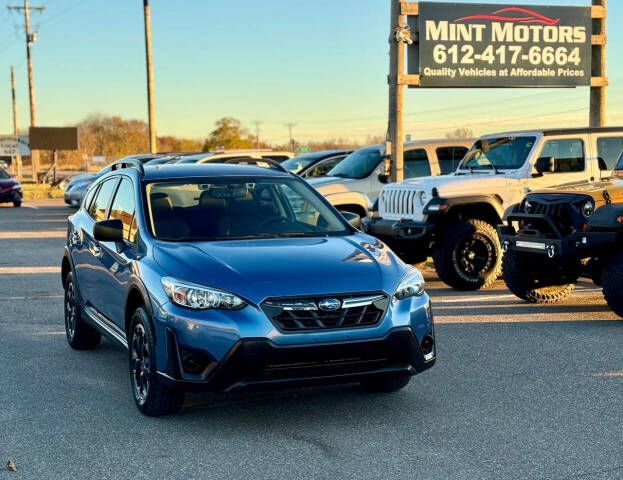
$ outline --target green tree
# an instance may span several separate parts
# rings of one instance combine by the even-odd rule
[[[221,146],[226,149],[246,149],[255,147],[255,137],[249,134],[248,130],[242,127],[240,121],[231,117],[223,117],[215,123],[217,128],[211,132],[205,141],[203,148],[204,151],[209,151]]]

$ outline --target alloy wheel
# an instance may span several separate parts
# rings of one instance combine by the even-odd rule
[[[68,335],[70,339],[73,339],[75,335],[76,319],[77,315],[76,308],[75,292],[73,282],[69,281],[66,288],[65,293],[65,318],[66,330]]]
[[[493,247],[487,238],[477,235],[472,235],[459,243],[455,252],[457,263],[459,268],[464,275],[474,278],[479,276],[490,269],[493,262],[494,253]]]
[[[147,399],[149,391],[150,378],[150,353],[145,330],[142,324],[138,323],[135,327],[132,336],[131,352],[132,372],[132,382],[135,396],[142,405]]]

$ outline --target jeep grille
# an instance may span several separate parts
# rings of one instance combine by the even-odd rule
[[[417,206],[419,192],[415,190],[401,189],[388,189],[383,191],[381,195],[382,197],[384,209],[384,214],[399,216],[412,216],[420,212]]]

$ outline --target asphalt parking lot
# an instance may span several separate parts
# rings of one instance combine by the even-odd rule
[[[623,479],[623,395],[623,322],[608,310],[600,291],[587,281],[564,303],[550,307],[523,304],[505,289],[502,280],[489,290],[473,293],[456,292],[439,283],[433,272],[425,272],[437,322],[438,362],[434,368],[414,378],[407,388],[394,394],[370,395],[353,385],[280,391],[189,396],[181,414],[158,418],[143,417],[135,408],[131,395],[125,353],[106,340],[94,352],[71,351],[64,336],[60,262],[66,218],[71,212],[58,200],[26,202],[22,209],[0,207],[0,479],[123,478],[310,478],[543,479]],[[18,472],[10,472],[4,467],[9,459],[16,463]]]

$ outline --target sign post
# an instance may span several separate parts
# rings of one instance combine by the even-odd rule
[[[391,180],[399,182],[403,179],[403,158],[402,154],[403,128],[402,124],[403,86],[426,88],[475,87],[502,88],[591,86],[590,126],[604,126],[605,91],[608,81],[605,75],[605,37],[606,0],[592,0],[593,7],[548,6],[427,2],[410,2],[391,0],[391,16],[388,137],[392,161]],[[407,44],[407,74],[404,69],[404,52]]]

